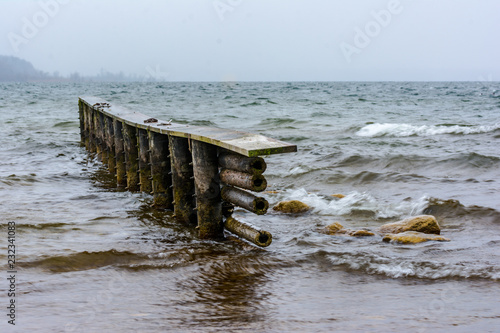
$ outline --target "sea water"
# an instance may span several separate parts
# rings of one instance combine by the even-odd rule
[[[215,332],[329,332],[333,331],[492,332],[500,331],[500,180],[500,84],[496,82],[386,82],[172,83],[0,83],[0,261],[3,266],[0,331],[75,332]],[[236,217],[273,233],[273,245],[262,250],[230,238],[222,243],[197,239],[195,231],[174,221],[172,212],[151,210],[152,196],[118,190],[106,169],[79,144],[78,96],[95,96],[156,118],[186,124],[218,127],[258,133],[298,145],[298,153],[266,156],[269,193],[263,194],[272,206],[282,200],[299,199],[312,207],[310,212],[298,216],[280,215],[271,210],[262,217],[237,209]],[[320,229],[336,221],[348,228],[376,231],[379,225],[422,214],[434,214],[441,225],[441,234],[451,242],[427,242],[410,246],[382,242],[381,235],[359,238],[321,234]],[[8,325],[7,239],[9,222],[16,224],[16,326]]]

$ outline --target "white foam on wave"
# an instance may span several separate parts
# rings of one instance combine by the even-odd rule
[[[447,134],[460,134],[464,135],[471,134],[478,134],[491,132],[500,129],[500,123],[489,125],[466,126],[462,125],[444,126],[446,125],[423,125],[419,126],[408,124],[380,123],[376,123],[365,126],[355,134],[362,137],[377,137],[388,136],[397,137],[420,136],[429,136]]]
[[[453,278],[479,278],[488,279],[496,281],[500,279],[500,269],[486,265],[479,267],[470,267],[466,265],[443,262],[418,261],[414,259],[392,258],[385,258],[381,256],[373,254],[351,253],[344,253],[342,254],[332,254],[327,257],[333,266],[345,266],[353,270],[359,270],[364,271],[370,274],[378,274],[393,278],[413,277],[430,279]]]
[[[446,263],[414,262],[416,261],[404,260],[406,261],[384,264],[370,263],[367,272],[373,274],[382,274],[392,278],[412,277],[432,279],[451,278],[481,278],[493,280],[498,280],[499,276],[499,272],[491,267],[487,266],[474,268],[456,264]]]
[[[395,204],[391,204],[378,200],[368,193],[352,192],[348,194],[343,198],[339,199],[307,192],[303,187],[299,189],[284,191],[283,200],[298,200],[307,204],[313,208],[313,212],[322,215],[349,215],[355,211],[364,211],[373,212],[376,218],[393,218],[405,216],[419,215],[428,204],[428,197],[422,197],[416,200],[399,202]]]

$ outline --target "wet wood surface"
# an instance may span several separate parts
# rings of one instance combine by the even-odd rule
[[[98,110],[104,114],[115,118],[119,118],[124,124],[151,131],[178,137],[188,138],[207,143],[250,157],[283,153],[297,152],[297,146],[261,135],[239,131],[209,127],[194,126],[190,125],[171,123],[159,119],[155,122],[151,117],[120,106],[113,105],[98,97],[80,97],[80,101],[85,104]]]

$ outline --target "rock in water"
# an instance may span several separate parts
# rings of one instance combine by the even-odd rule
[[[393,242],[405,244],[415,244],[428,241],[449,241],[451,240],[442,236],[431,234],[426,234],[421,232],[411,231],[407,231],[402,233],[394,234],[386,234],[383,239],[383,241],[388,242]]]
[[[346,229],[347,232],[345,233],[351,236],[358,237],[370,236],[374,236],[375,234],[372,232],[365,230],[354,230]]]
[[[344,228],[340,223],[336,222],[332,224],[331,224],[324,228],[324,231],[325,233],[330,235],[338,233],[339,231],[344,229]]]
[[[336,235],[340,234],[343,235],[347,235],[356,237],[369,236],[374,236],[374,233],[371,232],[366,230],[357,230],[345,229],[340,223],[336,222],[330,225],[329,225],[322,230],[321,231],[329,235]]]
[[[434,216],[430,215],[419,215],[421,216],[412,217],[398,222],[386,224],[379,228],[379,232],[382,234],[396,234],[408,231],[415,231],[427,234],[440,234],[440,227],[437,221]]]
[[[300,201],[296,200],[293,200],[289,201],[285,201],[279,202],[275,207],[274,205],[273,210],[289,214],[295,214],[307,212],[309,209],[310,211],[310,206]]]

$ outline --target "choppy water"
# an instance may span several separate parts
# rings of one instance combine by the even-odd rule
[[[496,82],[448,83],[302,83],[22,84],[0,84],[0,237],[2,265],[7,262],[7,221],[16,221],[18,254],[17,332],[182,332],[328,332],[333,331],[500,332],[500,184],[500,84]],[[304,216],[282,216],[271,212],[262,217],[237,210],[236,216],[273,233],[273,245],[263,250],[234,241],[216,242],[197,240],[195,231],[173,221],[172,213],[150,210],[151,196],[114,190],[109,174],[79,146],[77,96],[94,95],[158,118],[183,123],[238,129],[262,134],[298,144],[298,153],[266,157],[269,188],[278,192],[265,194],[271,205],[285,199],[300,199],[314,208]],[[382,224],[424,213],[436,215],[449,242],[429,242],[411,246],[382,243],[381,237],[353,238],[320,234],[318,229],[337,221],[347,227],[375,229]],[[1,308],[5,309],[7,283],[2,275]],[[1,312],[0,330],[14,332]],[[330,195],[339,193],[347,196],[339,200]]]

